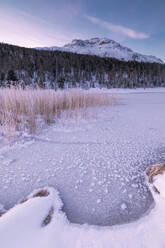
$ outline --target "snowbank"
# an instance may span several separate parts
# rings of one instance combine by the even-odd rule
[[[62,207],[62,203],[58,193],[54,188],[48,188],[40,189],[34,192],[10,210],[0,218],[0,243],[1,247],[6,248],[55,248],[53,247],[62,248],[122,248],[126,247],[143,248],[165,248],[165,242],[164,232],[165,228],[165,214],[164,210],[165,206],[165,173],[161,175],[156,172],[150,186],[155,202],[155,206],[148,215],[133,223],[118,226],[108,227],[102,227],[83,225],[76,225],[69,222],[61,209]],[[157,192],[153,191],[153,186],[157,188]]]
[[[94,91],[102,93],[104,92],[104,93],[121,94],[126,94],[133,93],[131,94],[142,93],[165,93],[165,87],[160,87],[156,88],[131,88],[133,89],[129,88],[109,88],[111,89],[103,88],[102,89],[96,88],[91,88],[90,91]]]

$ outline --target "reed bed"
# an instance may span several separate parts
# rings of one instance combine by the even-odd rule
[[[37,124],[41,121],[45,123],[50,124],[56,120],[56,119],[61,117],[61,115],[65,110],[65,117],[70,118],[77,114],[80,110],[85,112],[89,107],[96,106],[106,106],[111,105],[117,102],[116,98],[107,94],[78,89],[66,90],[60,91],[56,91],[49,89],[34,89],[10,88],[0,89],[0,128],[1,134],[19,131],[27,130],[31,133],[35,132],[39,124]]]

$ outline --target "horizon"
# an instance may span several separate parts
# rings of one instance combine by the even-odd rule
[[[0,28],[0,42],[31,48],[56,46],[61,47],[75,39],[87,40],[95,37],[111,39],[119,43],[123,46],[130,48],[134,51],[141,54],[155,56],[161,59],[165,62],[165,53],[164,49],[165,37],[165,32],[162,25],[165,19],[164,15],[165,3],[161,0],[157,1],[153,0],[152,1],[146,0],[145,3],[141,0],[137,0],[134,2],[127,0],[123,3],[122,0],[115,1],[110,0],[110,1],[103,0],[101,3],[97,0],[93,3],[89,2],[86,0],[60,0],[49,0],[46,2],[43,0],[23,2],[20,0],[5,0],[7,1],[2,1],[0,11],[1,15]]]

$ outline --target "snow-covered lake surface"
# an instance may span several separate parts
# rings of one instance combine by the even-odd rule
[[[141,90],[132,92],[126,91],[124,95],[121,91],[116,91],[120,101],[118,105],[112,107],[96,108],[91,109],[90,111],[94,117],[87,120],[79,121],[79,124],[71,124],[67,127],[60,124],[56,126],[52,126],[32,139],[27,137],[23,145],[18,144],[10,148],[4,147],[1,143],[0,154],[0,201],[6,208],[10,208],[19,200],[37,188],[44,186],[53,186],[60,192],[60,196],[64,204],[63,208],[69,220],[75,223],[86,223],[98,225],[111,225],[131,221],[140,217],[149,209],[153,202],[153,198],[145,183],[144,176],[144,171],[148,165],[157,162],[161,162],[165,161],[165,134],[164,130],[165,124],[165,90],[155,91],[150,90],[146,91]]]

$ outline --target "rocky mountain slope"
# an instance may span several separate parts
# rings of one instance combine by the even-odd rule
[[[98,55],[96,56],[114,58],[125,61],[133,61],[155,63],[164,63],[162,60],[154,56],[143,55],[139,53],[137,53],[128,48],[123,46],[116,42],[107,38],[91,38],[93,39],[86,40],[82,40],[76,39],[62,47],[52,46],[54,47],[44,47],[38,48],[36,49],[49,50],[54,50],[70,52],[81,54]]]

